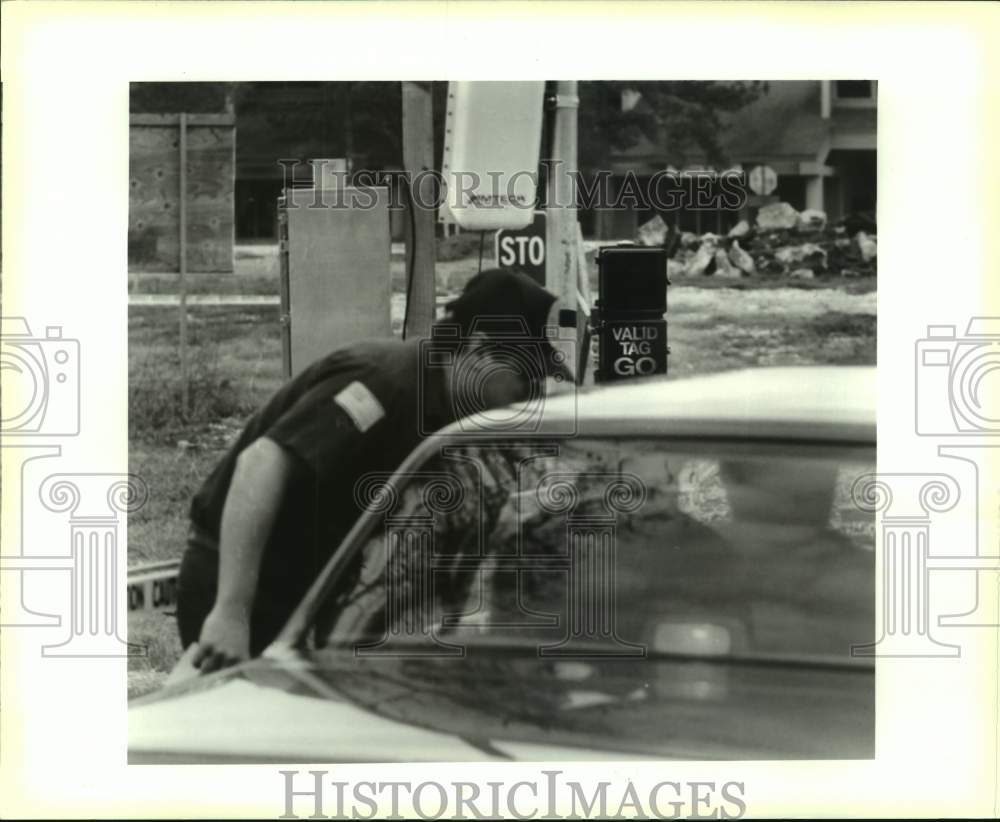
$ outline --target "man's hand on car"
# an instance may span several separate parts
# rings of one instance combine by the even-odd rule
[[[204,674],[237,664],[249,658],[249,624],[247,619],[241,615],[216,606],[209,614],[204,623],[198,643],[198,649],[192,659],[192,664]]]

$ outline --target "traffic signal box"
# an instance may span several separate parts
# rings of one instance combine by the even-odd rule
[[[607,382],[666,373],[668,349],[667,345],[666,300],[666,254],[663,248],[621,244],[600,249],[597,260],[599,269],[599,296],[592,321],[599,348],[596,382]]]

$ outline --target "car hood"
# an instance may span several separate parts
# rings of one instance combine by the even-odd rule
[[[645,757],[691,759],[864,758],[874,756],[874,676],[871,669],[765,665],[716,661],[627,659],[548,660],[495,652],[460,658],[357,657],[350,652],[256,660],[233,669],[194,680],[133,702],[129,714],[129,764],[164,762],[323,762],[636,759]]]

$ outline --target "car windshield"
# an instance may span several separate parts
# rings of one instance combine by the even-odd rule
[[[352,649],[355,655],[427,656],[505,649],[543,656],[690,658],[807,664],[859,664],[850,647],[874,640],[874,520],[852,502],[852,485],[874,469],[874,449],[842,446],[764,445],[583,437],[555,443],[500,441],[438,444],[432,457],[404,477],[367,476],[357,484],[357,496],[376,514],[357,555],[327,593],[312,627],[317,648]]]

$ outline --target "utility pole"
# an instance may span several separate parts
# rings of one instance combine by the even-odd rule
[[[179,116],[179,206],[178,210],[179,228],[179,333],[180,365],[182,384],[182,412],[185,419],[190,409],[190,379],[187,320],[187,223],[188,219],[187,196],[188,152],[187,113],[181,112]]]
[[[428,337],[436,312],[436,291],[435,184],[433,172],[433,117],[431,83],[402,82],[402,122],[404,167],[407,175],[409,192],[406,253],[407,286],[408,292],[404,333],[409,338]]]
[[[577,143],[578,83],[574,81],[557,81],[555,99],[549,98],[554,111],[547,193],[546,287],[559,298],[561,309],[575,312],[575,323],[568,323],[568,317],[560,322],[563,334],[575,333],[578,351],[583,340],[586,319],[578,304],[578,279],[580,275],[575,180],[573,176],[578,166]]]

